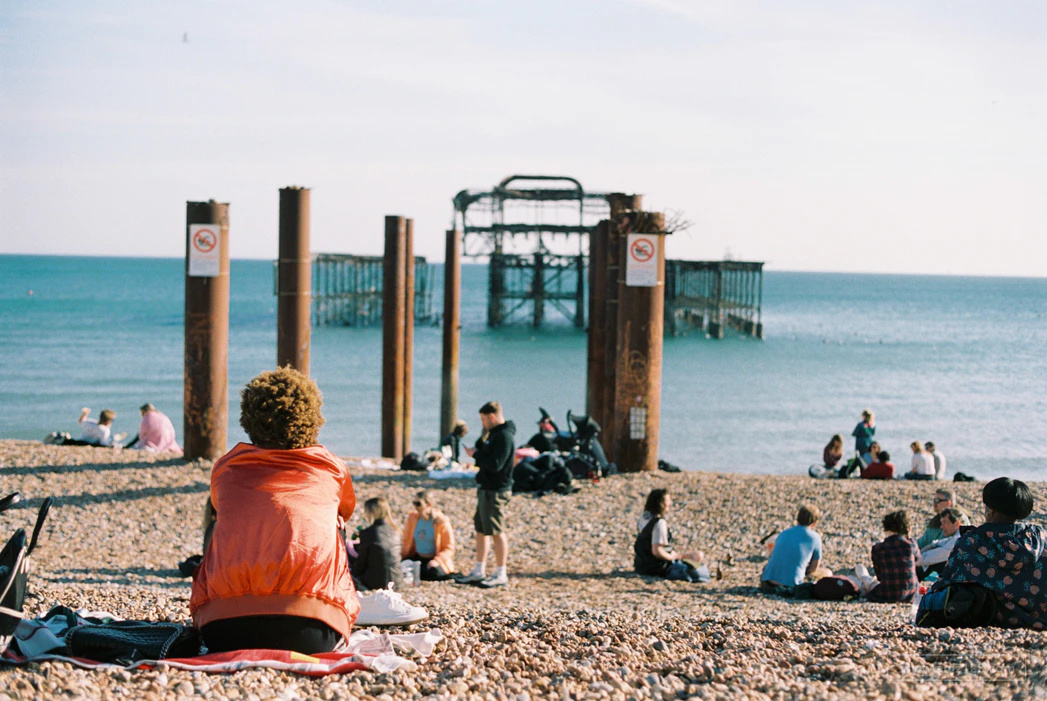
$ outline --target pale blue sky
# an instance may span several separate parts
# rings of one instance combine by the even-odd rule
[[[7,0],[0,6],[0,252],[183,256],[185,200],[214,198],[231,203],[231,249],[233,257],[276,257],[278,189],[292,184],[312,187],[312,250],[378,254],[384,214],[414,216],[417,252],[439,260],[455,191],[487,187],[512,173],[568,174],[594,189],[645,193],[647,208],[680,211],[694,226],[668,241],[670,257],[762,259],[773,269],[977,274],[1047,275],[1047,5],[1033,2],[881,1],[618,0],[509,3],[476,0],[139,2]]]

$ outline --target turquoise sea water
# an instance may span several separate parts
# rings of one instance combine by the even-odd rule
[[[986,478],[1004,474],[1032,479],[1047,479],[1047,279],[867,275],[767,272],[764,287],[764,342],[735,337],[717,341],[697,335],[665,339],[660,457],[688,469],[795,474],[820,458],[822,448],[832,433],[849,435],[865,406],[877,412],[877,436],[899,467],[909,468],[911,440],[934,440],[951,467]],[[80,406],[115,409],[117,431],[136,432],[139,405],[149,400],[173,419],[181,439],[183,355],[184,260],[0,255],[0,438],[40,439],[53,429],[77,433],[76,417]],[[540,404],[563,424],[566,410],[585,411],[585,333],[569,327],[486,329],[486,266],[463,267],[460,413],[476,428],[475,409],[489,398],[500,398],[524,441],[534,429]],[[313,329],[311,369],[325,396],[323,443],[341,455],[376,455],[380,447],[381,329],[326,327]],[[232,261],[229,368],[230,398],[229,446],[245,438],[238,424],[238,388],[254,375],[275,365],[275,306],[271,261]],[[413,448],[428,448],[438,440],[441,328],[420,325],[415,334]]]

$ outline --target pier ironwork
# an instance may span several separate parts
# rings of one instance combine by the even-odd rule
[[[761,314],[763,286],[763,262],[668,260],[666,266],[665,327],[674,337],[691,329],[706,330],[712,338],[723,338],[725,328],[732,328],[740,333],[759,338],[763,337]]]
[[[316,253],[312,257],[312,322],[313,326],[336,325],[359,327],[380,324],[382,320],[383,294],[383,256],[362,256],[346,254]],[[414,317],[416,322],[430,322],[434,321],[433,298],[434,266],[428,263],[424,257],[415,256],[415,294]]]
[[[585,326],[586,267],[588,263],[589,235],[599,221],[609,216],[608,193],[586,191],[578,180],[566,176],[514,175],[504,179],[489,191],[462,190],[454,198],[455,228],[462,232],[462,254],[464,258],[488,261],[488,326],[494,327],[525,322],[539,328],[545,320],[547,310],[553,309],[580,329]]]

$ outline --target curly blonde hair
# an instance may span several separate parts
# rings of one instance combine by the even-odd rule
[[[254,445],[268,449],[295,449],[316,445],[319,431],[325,422],[321,412],[322,396],[315,382],[289,365],[273,371],[264,372],[251,380],[241,392],[241,412],[240,423]]]

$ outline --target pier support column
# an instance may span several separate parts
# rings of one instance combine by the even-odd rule
[[[226,452],[228,412],[228,330],[229,308],[229,234],[228,203],[206,202],[187,202],[186,217],[185,337],[184,352],[184,401],[183,430],[186,460],[215,460]]]
[[[309,376],[311,325],[310,311],[311,303],[310,206],[310,190],[306,188],[289,187],[279,190],[279,241],[277,331],[277,367],[288,365]],[[328,306],[323,312],[330,319],[335,305],[329,301]],[[325,270],[328,282],[333,277],[329,266]]]
[[[604,382],[606,358],[607,274],[607,249],[609,221],[602,220],[590,236],[589,257],[589,304],[587,344],[587,380],[586,413],[600,425],[602,429],[606,426],[604,411],[606,404],[604,397]],[[606,433],[603,438],[606,443]]]
[[[657,470],[658,454],[664,320],[665,274],[665,247],[664,214],[652,212],[631,211],[621,213],[616,219],[621,267],[618,288],[616,372],[614,390],[614,459],[622,471],[632,472]]]
[[[405,359],[405,332],[404,325],[406,301],[405,289],[406,233],[406,218],[399,216],[385,216],[385,247],[383,277],[383,370],[382,393],[382,456],[391,458],[398,462],[403,458],[404,379]]]
[[[403,385],[402,452],[405,454],[411,450],[413,399],[413,351],[415,304],[415,263],[413,249],[413,219],[407,219],[405,223],[404,278],[404,358]]]
[[[601,443],[605,446],[617,446],[617,427],[615,423],[615,392],[617,368],[619,304],[619,283],[624,281],[624,269],[621,257],[621,248],[624,236],[620,234],[618,226],[624,213],[642,208],[642,195],[613,193],[607,197],[610,208],[611,220],[608,226],[604,252],[605,298],[603,370],[602,388],[597,396],[602,401],[597,420],[602,429]]]
[[[446,231],[446,240],[444,274],[443,346],[442,353],[440,436],[444,436],[450,433],[457,419],[459,375],[461,252],[462,234],[457,230]]]

